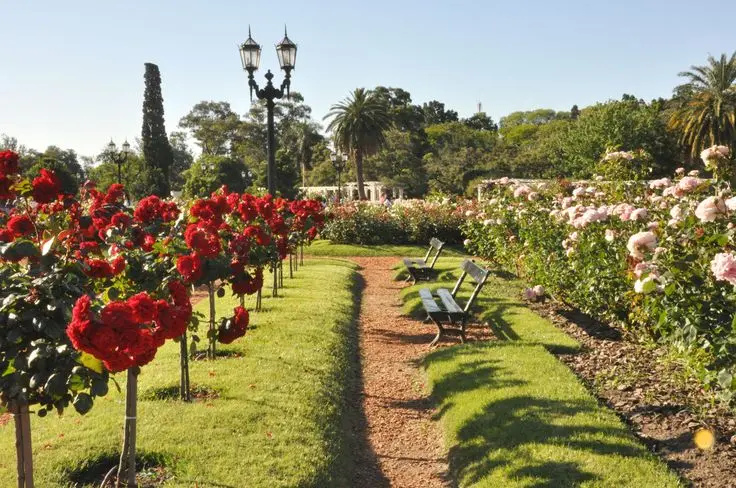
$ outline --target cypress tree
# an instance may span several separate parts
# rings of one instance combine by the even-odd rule
[[[170,197],[169,176],[170,169],[173,163],[173,152],[165,130],[163,100],[161,90],[161,79],[158,66],[151,63],[145,63],[145,86],[143,108],[142,140],[145,169],[142,181],[142,196],[153,194],[163,197]]]

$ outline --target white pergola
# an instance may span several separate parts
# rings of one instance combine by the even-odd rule
[[[404,189],[400,187],[384,185],[381,181],[365,181],[364,186],[367,200],[373,202],[379,202],[382,193],[385,190],[389,191],[393,199],[404,199]],[[309,196],[319,195],[329,200],[337,195],[338,190],[338,186],[308,186],[299,188],[305,194]],[[358,190],[356,182],[350,182],[342,186],[341,191],[341,198],[345,200],[358,200]]]

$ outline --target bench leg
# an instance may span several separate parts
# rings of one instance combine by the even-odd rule
[[[465,333],[466,325],[466,321],[467,320],[463,319],[460,324],[460,339],[463,344],[466,342],[466,337]]]
[[[435,346],[438,342],[442,336],[444,332],[444,329],[440,323],[436,320],[428,316],[428,317],[437,327],[438,331],[435,337],[431,343],[429,344],[429,348],[431,348]]]

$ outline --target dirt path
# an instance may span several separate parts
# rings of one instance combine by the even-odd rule
[[[353,258],[360,266],[364,284],[360,315],[360,339],[363,393],[362,398],[366,422],[367,452],[361,453],[353,486],[363,488],[390,487],[447,487],[447,458],[443,449],[439,427],[431,418],[434,412],[425,392],[424,377],[419,368],[419,360],[427,351],[427,346],[434,336],[433,327],[402,316],[399,292],[405,284],[391,280],[394,272],[390,267],[396,263],[396,258]]]

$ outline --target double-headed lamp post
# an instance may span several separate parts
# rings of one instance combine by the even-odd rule
[[[122,150],[118,151],[115,143],[111,140],[107,147],[107,155],[117,166],[117,183],[120,184],[122,183],[122,179],[121,172],[122,164],[127,161],[127,159],[131,152],[130,145],[127,140],[122,144]]]
[[[332,151],[330,158],[334,168],[337,174],[337,203],[339,204],[341,200],[341,174],[344,170],[347,162],[347,157],[339,153]]]
[[[285,71],[285,77],[278,90],[272,83],[273,75],[269,69],[265,76],[267,83],[264,89],[260,89],[254,78],[254,73],[259,67],[261,51],[261,46],[252,39],[249,26],[249,37],[240,47],[241,62],[244,70],[248,72],[251,101],[255,90],[257,98],[266,100],[268,127],[268,166],[267,171],[268,191],[271,195],[275,195],[275,155],[274,100],[289,96],[291,71],[294,70],[297,47],[288,37],[285,30],[285,35],[282,41],[275,46],[281,69]]]

